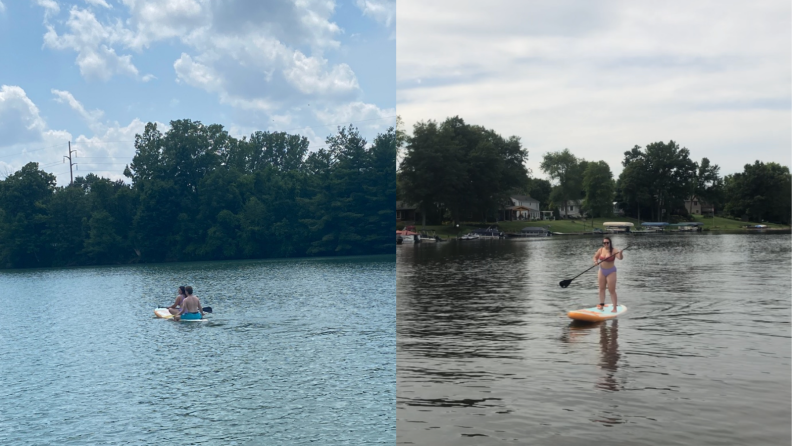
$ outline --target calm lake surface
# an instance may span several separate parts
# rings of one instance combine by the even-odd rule
[[[4,315],[0,330],[0,445],[59,444],[208,444],[212,445],[293,444],[350,445],[395,444],[395,264],[393,255],[331,259],[190,263],[94,268],[0,271],[0,306]],[[192,285],[204,306],[214,307],[209,322],[180,323],[154,318],[154,307],[172,305],[178,284]]]
[[[397,443],[421,445],[485,445],[508,444],[555,445],[790,445],[791,394],[790,355],[791,240],[789,235],[668,235],[612,236],[616,248],[632,245],[618,264],[618,301],[630,310],[622,318],[597,324],[575,325],[566,316],[567,311],[597,304],[596,268],[576,279],[568,289],[559,288],[558,281],[571,278],[589,267],[601,237],[556,237],[520,240],[486,240],[398,246],[397,251]]]

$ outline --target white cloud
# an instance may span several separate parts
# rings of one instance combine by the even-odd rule
[[[37,4],[45,9],[45,20],[52,16],[56,15],[60,12],[60,8],[58,4],[55,0],[34,0],[36,4]]]
[[[75,176],[79,175],[84,176],[90,173],[113,180],[122,180],[129,181],[123,175],[124,167],[130,163],[135,154],[134,142],[136,134],[143,133],[146,123],[136,118],[127,125],[123,126],[116,122],[106,124],[92,136],[78,135],[71,146],[78,152],[74,160],[79,164]],[[167,126],[161,123],[156,123],[161,131],[167,131]]]
[[[11,145],[27,143],[37,143],[42,141],[42,133],[46,126],[39,113],[39,109],[27,96],[24,90],[17,86],[1,85],[0,90],[0,139],[3,145]]]
[[[368,16],[387,27],[394,25],[396,14],[396,0],[356,0],[356,4],[366,16]]]
[[[0,90],[0,176],[14,173],[30,161],[39,162],[40,167],[47,162],[52,166],[59,163],[66,152],[71,136],[68,132],[48,129],[44,120],[40,115],[38,107],[27,96],[26,92],[22,88],[15,86],[1,85]]]
[[[75,99],[73,95],[67,91],[63,91],[52,89],[51,91],[56,97],[56,101],[62,103],[66,103],[81,116],[91,129],[95,131],[102,126],[101,119],[103,117],[104,113],[100,110],[87,111],[81,103]]]
[[[544,153],[569,148],[575,155],[591,160],[606,160],[617,175],[621,170],[622,153],[635,145],[672,139],[689,148],[694,160],[706,156],[726,173],[742,170],[742,165],[760,158],[789,165],[791,88],[790,5],[784,1],[751,5],[734,2],[699,2],[694,5],[671,2],[650,6],[632,2],[599,2],[582,4],[578,2],[423,2],[399,1],[397,53],[397,107],[409,128],[417,121],[459,115],[468,122],[484,125],[506,136],[518,135],[530,153],[529,166],[540,178],[545,175],[537,168]]]
[[[84,79],[106,81],[119,74],[146,81],[154,78],[151,74],[141,76],[130,55],[121,53],[121,47],[141,52],[157,42],[175,40],[188,47],[173,64],[177,80],[217,95],[221,102],[240,108],[273,111],[293,101],[331,102],[354,99],[361,93],[356,76],[349,65],[343,63],[331,64],[323,54],[326,50],[339,48],[340,42],[334,38],[343,31],[331,20],[335,7],[334,2],[325,0],[275,0],[264,2],[242,0],[221,2],[209,0],[123,0],[130,18],[102,24],[91,10],[73,7],[65,24],[66,31],[59,33],[54,24],[49,24],[44,40],[47,47],[60,50],[72,50],[78,52],[76,60]]]
[[[129,38],[124,42],[126,46],[139,50],[159,41],[175,38],[185,38],[194,32],[199,32],[210,25],[210,17],[208,13],[210,1],[201,0],[122,0],[129,9],[130,17],[128,21],[130,31]]]
[[[136,67],[132,63],[130,55],[118,55],[112,45],[130,40],[130,32],[119,22],[111,26],[106,26],[100,23],[92,11],[72,7],[65,25],[70,30],[60,36],[52,25],[47,25],[48,30],[44,37],[44,45],[53,49],[66,50],[73,50],[78,53],[76,61],[84,78],[91,80],[97,80],[106,81],[115,75],[124,75],[134,78],[141,78]]]
[[[108,9],[112,9],[112,6],[108,4],[105,0],[85,0],[86,3],[92,5],[96,6],[100,6]]]
[[[4,13],[5,11],[5,6],[2,2],[1,0],[0,3],[0,13]]]
[[[342,127],[351,124],[360,129],[365,129],[380,132],[384,131],[389,127],[395,127],[396,117],[396,109],[381,109],[375,105],[362,102],[350,102],[338,107],[326,108],[314,111],[320,121],[325,123],[331,133],[335,131],[338,126]]]
[[[75,136],[64,130],[50,129],[39,113],[39,109],[20,87],[3,85],[0,89],[0,177],[13,173],[29,162],[39,162],[39,168],[57,176],[59,186],[69,182],[69,163],[63,164],[63,156],[68,154],[69,141],[76,154],[73,159],[77,164],[74,176],[84,176],[91,172],[114,180],[123,179],[124,166],[130,163],[135,153],[134,144],[135,134],[142,133],[146,123],[136,118],[126,125],[115,122],[101,122],[104,112],[100,110],[88,111],[70,92],[53,90],[56,100],[67,105],[89,123],[93,135],[82,134]],[[162,132],[167,131],[167,125],[157,123]]]
[[[293,54],[293,63],[283,69],[287,80],[301,92],[307,95],[321,94],[338,95],[344,95],[358,91],[359,87],[356,77],[349,66],[343,63],[328,69],[326,60],[314,57],[307,57],[298,51]]]

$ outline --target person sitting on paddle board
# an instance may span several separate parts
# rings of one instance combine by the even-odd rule
[[[193,290],[191,286],[186,286],[185,289],[187,295],[182,302],[180,313],[173,318],[177,320],[185,319],[184,320],[190,319],[195,320],[200,319],[205,315],[198,297],[193,295]]]
[[[595,264],[599,264],[600,268],[598,273],[599,295],[599,299],[600,303],[597,305],[597,309],[603,309],[605,304],[605,292],[606,284],[610,294],[613,306],[612,312],[617,312],[617,295],[615,289],[617,279],[615,261],[616,259],[623,260],[623,253],[619,250],[615,250],[610,237],[604,237],[602,247],[598,249],[593,258]]]
[[[177,315],[181,309],[181,305],[183,300],[186,296],[185,286],[178,286],[178,294],[175,301],[173,305],[167,307],[168,311],[173,315]]]

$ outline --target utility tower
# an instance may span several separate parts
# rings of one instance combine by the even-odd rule
[[[70,141],[68,142],[69,146],[69,153],[68,155],[63,157],[65,163],[65,159],[68,159],[70,163],[70,187],[73,183],[73,177],[72,166],[78,165],[76,164],[78,163],[73,163],[72,160],[72,152],[76,153],[76,150],[72,150],[70,146]]]

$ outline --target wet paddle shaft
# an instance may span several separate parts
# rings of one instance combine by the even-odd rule
[[[598,262],[598,263],[582,272],[576,276],[571,279],[563,280],[558,284],[563,288],[567,288],[570,285],[573,280],[592,269],[598,266],[602,263],[602,261]],[[627,249],[631,247],[628,244],[628,246],[624,248],[619,252],[622,252]]]

